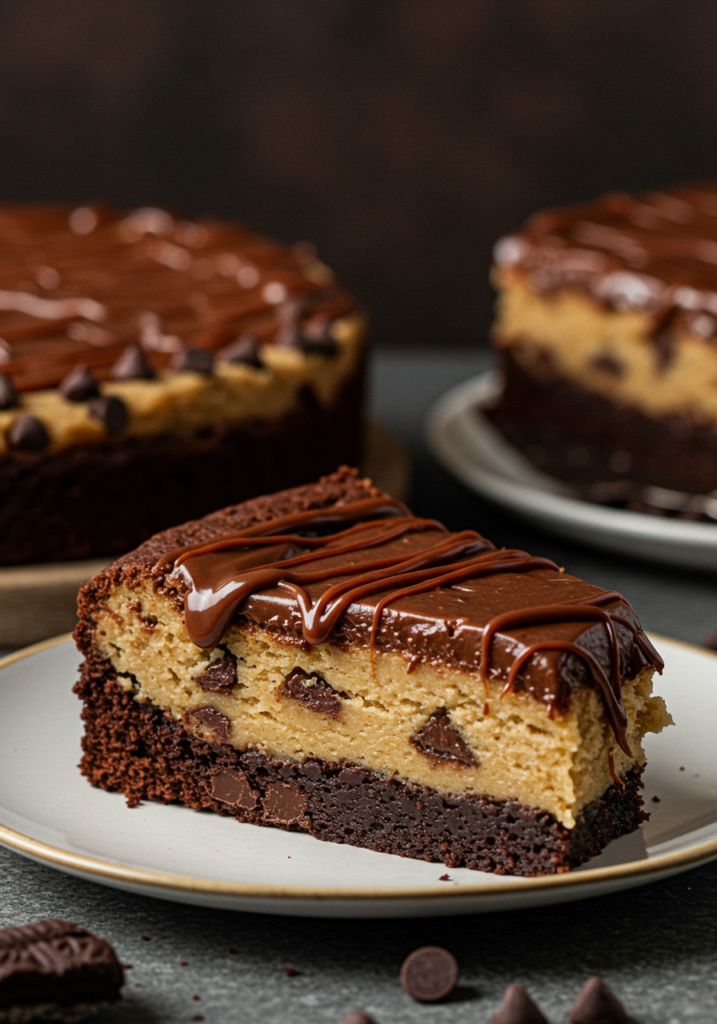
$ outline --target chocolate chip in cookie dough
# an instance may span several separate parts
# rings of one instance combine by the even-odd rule
[[[0,410],[6,410],[14,407],[18,405],[18,396],[11,377],[4,373],[0,375]]]
[[[226,653],[224,657],[211,663],[205,671],[193,678],[204,691],[228,694],[237,683],[236,657],[230,653]]]
[[[598,976],[592,976],[583,986],[569,1013],[570,1024],[622,1024],[628,1019],[624,1008],[619,1000]]]
[[[79,364],[63,378],[59,386],[60,393],[67,400],[73,402],[84,402],[99,395],[99,383],[90,369],[86,364]]]
[[[108,942],[73,923],[51,919],[28,925],[0,929],[0,1011],[4,1020],[28,1021],[37,1017],[73,1020],[94,1012],[102,1005],[118,1000],[124,980],[123,971],[114,951]]]
[[[142,379],[147,380],[152,379],[156,376],[155,371],[138,345],[128,345],[112,368],[112,379],[125,381]]]
[[[458,730],[453,725],[449,716],[445,711],[439,711],[432,715],[421,729],[410,741],[415,748],[428,756],[438,760],[452,760],[464,765],[474,767],[478,765],[478,761]]]
[[[196,347],[190,347],[177,354],[173,362],[174,368],[179,372],[192,372],[207,376],[211,376],[214,371],[214,355],[210,350]]]
[[[7,435],[7,441],[10,448],[21,451],[32,452],[38,452],[43,451],[49,446],[50,440],[48,432],[44,424],[37,417],[27,414],[21,416],[12,423]]]
[[[227,742],[231,729],[231,723],[228,718],[215,708],[208,705],[202,705],[189,710],[185,715],[193,725],[198,726],[199,730],[210,743],[218,744]]]
[[[122,433],[126,428],[129,421],[129,415],[124,402],[116,396],[100,396],[89,401],[88,408],[90,414],[104,424],[108,433],[114,435]]]
[[[419,948],[410,954],[403,963],[400,976],[402,985],[409,996],[420,1002],[436,1002],[448,996],[453,990],[458,980],[459,970],[456,960],[450,952],[439,946],[428,946]]]
[[[297,667],[288,675],[279,691],[279,696],[300,701],[310,710],[326,714],[334,718],[338,718],[341,712],[342,705],[340,697],[336,690],[318,674],[310,674],[302,669]]]
[[[221,351],[220,358],[224,361],[231,364],[243,364],[258,368],[264,367],[260,354],[261,347],[256,337],[249,335],[245,335],[238,338]]]
[[[491,1024],[548,1024],[547,1020],[522,986],[518,984],[511,984],[505,991],[501,1005],[492,1019]]]

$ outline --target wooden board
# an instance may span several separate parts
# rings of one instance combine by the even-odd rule
[[[93,559],[93,560],[0,568],[0,648],[18,648],[74,629],[76,618],[76,600],[79,587],[113,559]],[[400,499],[407,498],[410,484],[410,463],[405,447],[399,439],[384,427],[369,422],[367,429],[365,456],[361,470],[383,490]]]

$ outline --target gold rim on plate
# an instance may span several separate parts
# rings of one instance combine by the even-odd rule
[[[0,844],[32,857],[66,869],[121,882],[158,889],[217,896],[265,899],[347,900],[351,901],[370,900],[394,901],[437,898],[448,900],[470,896],[498,896],[611,882],[686,868],[717,857],[717,839],[680,852],[626,864],[537,878],[524,878],[494,883],[460,884],[449,889],[444,886],[363,888],[266,885],[250,883],[226,882],[128,866],[81,854],[76,854],[32,838],[0,824]],[[71,634],[65,634],[31,646],[0,659],[0,671],[14,663],[71,640]],[[716,653],[682,641],[650,634],[669,642],[717,659]]]

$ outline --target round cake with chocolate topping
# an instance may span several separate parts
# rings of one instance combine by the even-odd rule
[[[181,219],[158,207],[120,213],[95,204],[77,208],[5,207],[0,217],[0,565],[75,559],[120,553],[174,523],[253,496],[308,480],[345,462],[358,461],[363,390],[365,319],[357,304],[308,244],[282,246],[231,222]]]

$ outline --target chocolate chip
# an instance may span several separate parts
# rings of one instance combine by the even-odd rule
[[[521,985],[512,983],[505,991],[501,1005],[496,1013],[492,1018],[491,1024],[548,1024],[545,1017]]]
[[[291,977],[298,976],[300,972],[296,968],[292,967],[288,967],[284,969],[284,972],[287,977]]]
[[[236,657],[232,653],[227,653],[219,660],[212,662],[205,671],[194,679],[204,691],[228,694],[237,683]]]
[[[618,999],[598,976],[592,976],[583,986],[569,1013],[570,1024],[621,1024],[628,1019],[624,1008]]]
[[[0,374],[0,409],[4,410],[12,408],[18,405],[18,396],[11,377],[7,374]]]
[[[215,708],[208,705],[202,705],[191,709],[185,715],[193,725],[197,727],[201,735],[211,743],[219,744],[227,742],[231,728],[231,724],[228,718]]]
[[[441,947],[428,946],[417,949],[406,958],[401,969],[401,982],[408,995],[419,1002],[437,1002],[450,994],[456,985],[459,973],[457,962],[451,953]]]
[[[244,810],[252,810],[257,806],[258,795],[251,787],[246,777],[241,771],[226,769],[221,771],[212,778],[212,796],[219,801]]]
[[[80,364],[64,377],[59,386],[60,393],[66,400],[74,402],[84,402],[99,395],[99,383],[87,365]]]
[[[443,710],[431,716],[421,730],[410,741],[415,748],[430,757],[440,760],[453,760],[467,766],[475,766],[479,763],[459,732],[452,724],[449,716]]]
[[[17,450],[31,452],[37,452],[45,450],[49,446],[50,440],[48,431],[42,422],[34,416],[27,414],[21,416],[12,423],[7,435],[7,442],[10,447]]]
[[[297,667],[286,678],[279,692],[279,696],[300,701],[310,710],[326,714],[334,718],[338,718],[341,712],[341,700],[337,692],[319,674],[310,674]]]
[[[375,1024],[374,1020],[362,1011],[356,1010],[348,1015],[340,1024]]]
[[[126,428],[129,421],[129,416],[125,403],[119,398],[115,396],[101,396],[88,401],[88,410],[91,416],[101,421],[109,434],[114,435],[122,433]]]
[[[303,330],[296,326],[282,332],[282,343],[298,349],[308,355],[313,354],[328,357],[335,357],[339,351],[338,343],[330,334],[329,324],[322,324],[320,328],[314,331],[307,329]]]
[[[222,360],[231,364],[245,364],[256,368],[260,368],[264,365],[260,356],[260,345],[257,339],[252,336],[246,335],[238,338],[221,351],[220,356]]]
[[[281,824],[290,824],[300,821],[304,814],[308,803],[308,797],[298,786],[285,783],[271,783],[267,788],[264,800],[264,820]]]
[[[147,359],[139,346],[135,345],[128,345],[112,368],[112,379],[125,381],[143,379],[153,379],[156,375],[154,369]]]
[[[208,376],[212,375],[214,371],[214,355],[210,350],[202,348],[190,347],[177,354],[173,362],[174,368],[180,372],[192,372]]]

